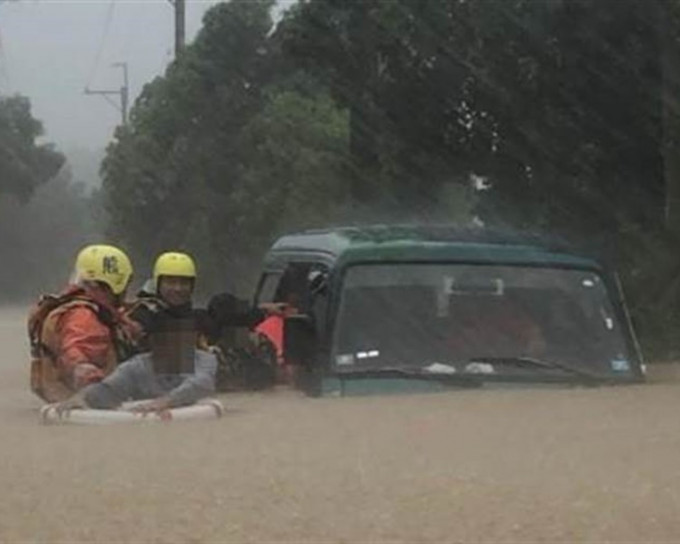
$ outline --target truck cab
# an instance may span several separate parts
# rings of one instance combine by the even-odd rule
[[[379,390],[435,390],[508,384],[579,384],[636,383],[644,378],[644,366],[616,276],[599,262],[576,253],[559,244],[533,238],[492,233],[485,230],[387,225],[316,230],[284,236],[275,242],[266,255],[254,302],[287,302],[294,310],[284,321],[283,358],[295,371],[295,384],[310,395],[342,395]]]

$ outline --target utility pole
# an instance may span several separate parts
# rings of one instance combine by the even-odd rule
[[[175,58],[177,59],[181,53],[185,43],[185,10],[186,0],[167,0],[174,6],[175,26]]]
[[[128,66],[126,62],[117,62],[111,65],[122,69],[123,77],[123,84],[121,88],[117,90],[106,89],[100,90],[92,90],[87,87],[85,88],[84,93],[88,95],[98,95],[102,96],[114,107],[121,112],[122,122],[123,126],[127,124],[128,116],[129,87],[128,74]],[[119,99],[119,104],[111,100],[110,96],[117,96]]]
[[[125,62],[116,62],[111,66],[121,68],[123,75],[123,85],[120,90],[120,99],[122,119],[122,124],[126,126],[128,119],[128,111],[129,91],[128,68],[128,64]]]

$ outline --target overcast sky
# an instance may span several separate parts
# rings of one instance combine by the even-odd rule
[[[95,89],[119,89],[122,82],[122,71],[111,66],[113,62],[126,61],[129,66],[131,104],[145,83],[162,73],[168,62],[172,60],[174,43],[174,11],[168,0],[21,0],[16,2],[0,2],[0,94],[20,93],[31,98],[34,116],[43,121],[47,138],[63,150],[75,148],[99,149],[105,147],[121,114],[99,96],[87,96],[82,92],[86,86]],[[199,30],[204,12],[219,0],[187,0],[186,19],[187,38],[191,40]]]

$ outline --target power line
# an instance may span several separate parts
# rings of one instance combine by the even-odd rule
[[[87,80],[86,87],[89,87],[94,77],[99,66],[100,59],[106,42],[113,17],[113,15],[115,4],[115,0],[110,0],[107,11],[104,28],[91,71]]]

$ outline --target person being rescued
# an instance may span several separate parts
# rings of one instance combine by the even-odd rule
[[[217,353],[219,362],[217,383],[219,391],[246,390],[259,390],[275,386],[279,377],[278,373],[277,346],[275,341],[260,332],[258,327],[269,320],[285,315],[290,310],[286,302],[263,302],[253,306],[230,293],[224,292],[211,297],[207,308],[208,338],[212,350]]]
[[[326,288],[327,275],[319,270],[310,270],[303,268],[289,268],[284,274],[275,297],[281,305],[281,311],[270,315],[255,326],[254,333],[260,337],[268,340],[275,347],[280,380],[286,383],[292,383],[294,379],[294,370],[286,359],[284,351],[284,324],[286,318],[301,313],[316,313],[316,302],[319,301]]]
[[[119,360],[127,357],[135,337],[139,332],[138,326],[119,314],[118,308],[122,302],[133,273],[132,265],[127,255],[119,248],[108,245],[90,245],[83,248],[76,257],[72,281],[59,295],[44,295],[28,315],[28,330],[31,347],[31,364],[30,385],[33,392],[47,402],[57,402],[66,399],[85,386],[99,381],[112,372]]]
[[[165,319],[154,321],[156,329],[149,332],[149,341],[152,347],[150,352],[141,353],[122,363],[113,373],[102,380],[86,387],[73,397],[57,406],[57,412],[75,408],[116,409],[128,401],[140,401],[129,410],[144,413],[155,412],[160,413],[173,408],[190,405],[214,393],[217,359],[213,353],[195,348],[197,330],[187,326],[186,320]]]
[[[215,354],[207,350],[199,340],[204,332],[204,327],[192,305],[196,276],[196,268],[192,258],[185,253],[169,252],[159,256],[154,264],[153,277],[155,293],[129,308],[128,316],[140,324],[143,331],[137,354],[121,364],[113,373],[98,383],[87,386],[78,394],[57,406],[58,411],[76,408],[116,409],[127,401],[140,401],[131,410],[137,412],[161,412],[173,408],[192,404],[214,392],[217,361]]]

